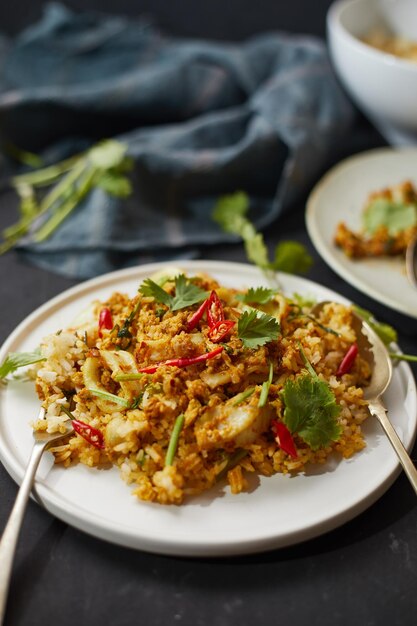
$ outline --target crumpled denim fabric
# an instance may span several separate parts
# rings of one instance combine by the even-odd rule
[[[136,263],[199,254],[203,245],[237,240],[219,229],[210,216],[217,196],[239,190],[247,191],[251,200],[251,217],[258,228],[265,228],[308,189],[352,121],[352,108],[334,78],[323,42],[312,37],[273,33],[260,35],[240,44],[167,37],[143,20],[89,13],[76,14],[59,4],[47,5],[42,19],[0,49],[0,119],[2,137],[20,147],[43,152],[47,160],[59,160],[103,138],[113,137],[125,142],[136,164],[133,174],[134,194],[126,200],[117,199],[96,188],[46,242],[35,243],[28,236],[18,248],[30,262],[67,276],[85,278]]]

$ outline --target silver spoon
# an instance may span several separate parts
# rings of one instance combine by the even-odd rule
[[[387,415],[387,410],[381,400],[382,395],[388,387],[392,376],[392,364],[387,350],[384,344],[372,328],[363,320],[353,312],[353,318],[352,325],[356,334],[359,353],[371,366],[372,375],[369,386],[364,388],[364,397],[368,403],[369,412],[377,418],[389,440],[417,496],[417,471],[406,450]],[[328,302],[321,302],[313,307],[312,312],[316,315]]]
[[[47,448],[72,432],[72,427],[69,421],[66,434],[58,433],[51,434],[44,432],[34,432],[35,441],[27,467],[12,510],[2,536],[0,543],[0,625],[3,623],[12,568],[18,538],[24,515],[38,466],[43,453]],[[38,419],[44,419],[44,410],[42,407]]]
[[[407,278],[414,287],[417,287],[417,236],[407,245],[406,252],[405,261]]]

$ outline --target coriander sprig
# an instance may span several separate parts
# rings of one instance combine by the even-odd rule
[[[85,152],[50,166],[13,177],[10,182],[20,198],[19,221],[2,231],[3,242],[0,246],[1,255],[18,243],[25,236],[30,234],[36,242],[44,241],[52,234],[94,188],[102,188],[109,194],[120,197],[127,197],[132,191],[131,183],[126,174],[132,167],[133,162],[127,155],[127,145],[115,140],[105,140],[94,146]],[[51,187],[42,197],[38,191],[45,187]]]
[[[306,273],[310,268],[313,261],[306,248],[301,243],[294,241],[282,241],[276,246],[273,261],[269,260],[268,250],[262,234],[257,232],[255,228],[247,216],[249,209],[249,197],[244,191],[238,191],[232,194],[223,196],[218,199],[213,211],[213,218],[225,232],[237,235],[243,239],[248,260],[256,265],[270,277],[271,272],[280,271],[291,273]]]
[[[185,274],[180,274],[174,278],[175,292],[173,296],[151,279],[146,279],[141,285],[139,289],[140,293],[147,297],[153,297],[156,301],[165,305],[173,311],[179,310],[201,302],[209,296],[208,292],[203,290],[186,278]]]
[[[10,352],[6,358],[0,366],[0,380],[4,380],[9,374],[13,374],[16,370],[22,367],[40,362],[45,360],[45,358],[40,352],[40,350],[36,350],[33,352]]]
[[[276,318],[260,312],[253,308],[252,310],[243,312],[238,322],[238,337],[242,340],[244,347],[252,349],[262,346],[271,341],[277,339],[280,331],[280,326]]]

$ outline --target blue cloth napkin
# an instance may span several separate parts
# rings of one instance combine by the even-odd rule
[[[40,22],[27,29],[6,46],[0,64],[0,115],[3,137],[26,149],[44,150],[47,158],[61,159],[105,137],[115,137],[127,143],[137,166],[133,174],[135,194],[126,200],[118,200],[97,188],[47,241],[37,245],[28,239],[19,248],[30,262],[71,277],[85,278],[139,262],[196,254],[201,245],[234,240],[232,236],[221,232],[210,216],[217,196],[243,189],[251,196],[251,217],[259,229],[268,225],[311,184],[350,124],[353,112],[333,76],[323,42],[311,37],[274,33],[258,36],[240,44],[166,38],[144,21],[88,13],[76,14],[57,4],[48,5]]]

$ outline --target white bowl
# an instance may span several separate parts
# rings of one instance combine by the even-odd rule
[[[384,26],[395,34],[417,41],[417,0],[339,0],[330,7],[327,18],[327,25],[330,54],[335,68],[345,88],[359,107],[389,140],[395,143],[404,143],[404,138],[406,143],[415,143],[417,139],[417,63],[380,51],[362,42],[360,38],[366,35],[374,28]]]

